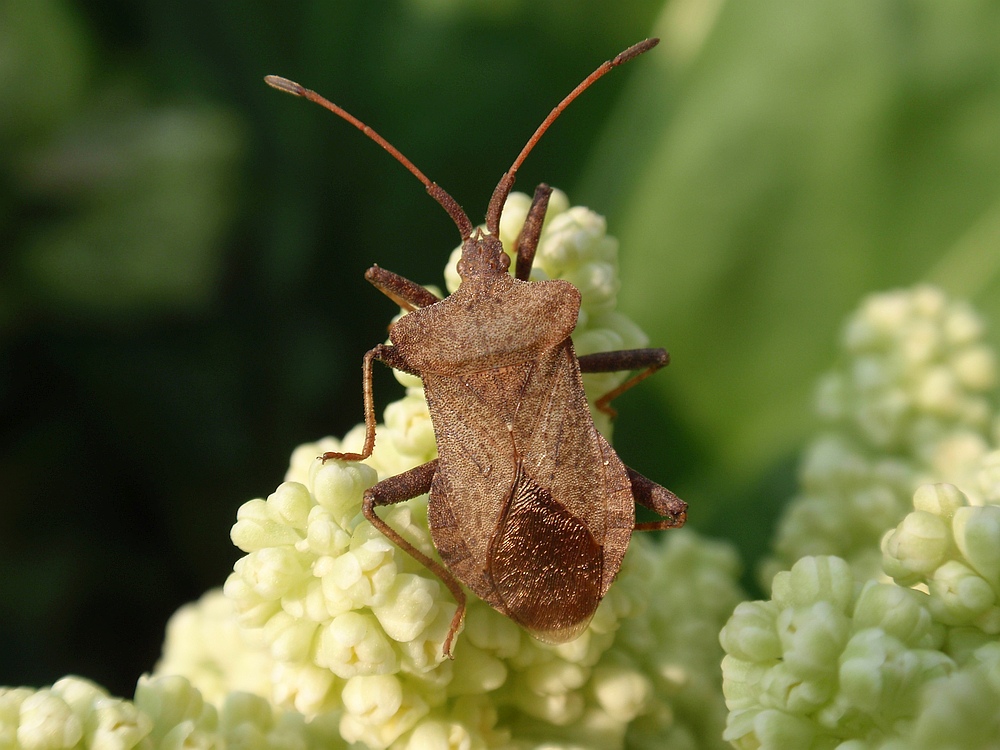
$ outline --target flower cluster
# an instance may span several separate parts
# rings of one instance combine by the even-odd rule
[[[1000,451],[990,449],[991,408],[985,394],[995,381],[994,353],[982,341],[982,324],[966,306],[950,302],[936,289],[923,287],[871,297],[850,321],[845,338],[846,363],[822,382],[820,406],[833,427],[814,441],[807,452],[802,475],[804,494],[793,502],[780,529],[770,600],[741,603],[722,631],[724,690],[730,712],[725,737],[737,748],[835,748],[839,750],[902,750],[906,748],[995,748],[1000,740],[1000,718],[994,709],[1000,700]]]
[[[884,567],[893,582],[858,581],[845,559],[831,556],[805,557],[774,577],[771,600],[741,603],[722,631],[724,688],[730,713],[725,737],[739,748],[838,748],[842,750],[901,750],[905,748],[994,748],[1000,736],[1000,718],[994,708],[1000,703],[1000,505],[974,505],[953,484],[923,485],[913,496],[913,510],[882,540]],[[983,471],[996,473],[1000,452],[989,454]]]
[[[455,661],[441,658],[441,645],[455,606],[445,588],[426,570],[386,540],[359,515],[364,484],[354,480],[366,467],[317,462],[305,484],[287,482],[266,501],[245,505],[233,535],[242,544],[251,536],[262,542],[269,522],[272,546],[260,546],[240,562],[226,589],[240,611],[240,625],[269,639],[274,700],[310,716],[337,716],[343,738],[370,747],[506,747],[510,744],[606,748],[622,746],[627,734],[648,740],[635,746],[653,746],[673,734],[699,746],[716,747],[724,718],[717,671],[721,654],[714,635],[741,596],[735,584],[738,562],[729,546],[705,541],[688,531],[675,532],[664,546],[642,537],[634,539],[620,576],[582,637],[559,647],[541,644],[484,603],[470,598],[465,627],[454,647]],[[412,501],[385,514],[390,523],[417,545],[431,552],[424,514],[427,502]],[[295,544],[279,538],[292,527],[291,494],[311,498]],[[203,670],[210,681],[232,669],[220,663]],[[327,443],[306,448],[314,457]],[[332,519],[338,506],[343,512],[341,523]],[[317,540],[338,541],[319,548]]]
[[[881,535],[905,514],[914,489],[926,481],[949,481],[963,484],[971,470],[989,449],[992,410],[986,396],[997,380],[995,355],[984,341],[984,324],[966,304],[949,301],[939,289],[921,286],[870,296],[847,323],[842,339],[844,362],[820,382],[818,409],[828,426],[807,448],[801,471],[801,494],[792,500],[778,530],[775,542],[776,557],[763,565],[761,579],[766,581],[805,555],[837,555],[849,560],[861,578],[877,574],[879,562],[877,547]]]
[[[338,750],[347,747],[336,731],[336,725],[326,721],[308,721],[299,713],[276,709],[264,698],[249,693],[233,692],[220,699],[217,705],[207,702],[186,678],[178,676],[140,679],[133,701],[110,697],[103,689],[81,678],[67,677],[44,689],[17,688],[0,690],[0,740],[5,748],[28,750],[221,750],[234,747],[256,750],[279,748],[302,750]]]
[[[882,545],[884,571],[900,586],[915,587],[927,592],[927,607],[934,619],[949,628],[962,629],[949,642],[949,651],[957,651],[964,662],[969,652],[986,643],[1000,644],[1000,495],[991,496],[987,505],[971,505],[967,497],[953,484],[923,485],[914,496],[914,511],[907,515],[893,531],[885,536]],[[983,474],[996,476],[1000,471],[1000,450],[988,455],[983,463]],[[991,490],[996,491],[1000,486],[994,485]]]
[[[239,627],[268,652],[273,701],[311,717],[336,716],[343,738],[371,748],[561,746],[606,748],[655,745],[672,736],[679,746],[718,746],[724,716],[717,666],[721,653],[714,635],[739,598],[736,556],[728,546],[704,541],[689,532],[675,532],[664,546],[642,538],[635,539],[616,582],[579,640],[556,646],[539,643],[484,603],[470,597],[464,629],[454,645],[455,661],[442,658],[442,644],[457,605],[438,579],[371,526],[360,513],[363,492],[381,476],[395,475],[435,457],[434,436],[418,379],[397,374],[408,394],[386,408],[372,457],[362,464],[317,461],[323,451],[359,451],[365,433],[361,424],[340,441],[329,439],[296,450],[285,482],[268,499],[250,501],[240,509],[231,537],[248,554],[237,563],[224,591],[238,611]],[[570,208],[563,193],[553,193],[535,262],[538,276],[567,278],[582,287],[583,306],[574,339],[581,352],[645,345],[643,333],[614,309],[617,290],[616,241],[606,236],[603,219],[584,208]],[[435,555],[426,524],[426,497],[380,510],[382,517],[420,550]],[[531,199],[517,192],[509,197],[501,225],[501,238],[510,253]],[[599,394],[616,385],[621,375],[598,376],[586,384]],[[213,665],[207,676],[233,673],[233,666]],[[445,276],[454,288],[456,255]]]
[[[184,675],[209,703],[220,705],[231,691],[247,692],[265,698],[271,695],[270,676],[274,663],[264,643],[253,639],[251,631],[239,626],[233,603],[225,597],[221,589],[212,589],[197,601],[183,606],[168,621],[162,658],[153,671],[156,676]]]

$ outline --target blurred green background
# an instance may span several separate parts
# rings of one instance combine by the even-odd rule
[[[165,620],[178,606],[223,581],[237,555],[227,539],[237,506],[276,487],[295,445],[347,429],[361,419],[360,357],[383,337],[394,307],[361,279],[374,261],[423,283],[436,283],[457,235],[452,223],[409,174],[360,134],[315,106],[274,92],[260,81],[264,74],[286,75],[326,95],[378,129],[479,220],[495,183],[548,110],[597,64],[647,35],[663,36],[661,47],[598,83],[553,128],[520,172],[520,190],[546,180],[609,218],[609,231],[620,238],[624,310],[674,356],[671,367],[621,399],[615,444],[626,461],[689,499],[696,528],[736,540],[750,562],[765,549],[775,516],[793,490],[796,454],[810,429],[813,381],[831,362],[840,322],[866,292],[931,280],[972,301],[996,324],[1000,307],[1000,2],[955,2],[646,0],[455,0],[228,2],[217,0],[0,0],[0,683],[42,685],[73,671],[126,696],[157,657]],[[377,398],[382,406],[401,392],[387,371],[376,373]]]

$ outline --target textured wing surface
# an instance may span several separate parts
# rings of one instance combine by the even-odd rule
[[[436,547],[453,573],[481,597],[544,640],[567,641],[585,627],[618,570],[634,525],[634,503],[625,467],[593,426],[570,341],[529,362],[454,378],[425,377],[425,387],[438,439],[440,464],[431,493],[429,517]]]
[[[489,572],[503,607],[513,619],[533,631],[556,641],[566,640],[576,635],[589,621],[602,595],[603,559],[602,547],[584,523],[555,499],[547,489],[519,470],[507,507],[502,515],[488,552]]]

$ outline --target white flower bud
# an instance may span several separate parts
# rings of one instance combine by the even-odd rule
[[[763,662],[777,659],[781,656],[782,648],[776,629],[776,619],[780,610],[774,602],[754,601],[739,603],[728,623],[724,626],[720,634],[720,640],[725,651],[732,656],[745,660]]]
[[[854,579],[849,567],[843,559],[831,556],[807,556],[798,561],[790,571],[779,573],[774,579],[772,586],[773,600],[783,606],[808,606],[818,601],[831,602],[838,610],[845,611],[852,600],[855,586]]]
[[[388,404],[384,412],[385,424],[389,431],[395,448],[401,453],[416,457],[422,462],[433,458],[436,454],[436,448],[434,432],[426,402],[422,397],[408,395],[404,399]]]
[[[994,451],[983,457],[974,473],[972,480],[975,489],[983,500],[992,504],[1000,504],[1000,450]],[[1000,418],[997,423],[1000,424]]]
[[[898,586],[869,580],[864,586],[854,607],[852,627],[856,631],[867,629],[878,629],[911,648],[937,648],[941,646],[942,632],[934,626],[928,607],[930,603],[926,595],[916,591]]]
[[[436,580],[405,573],[397,575],[383,597],[385,603],[373,606],[372,611],[388,637],[401,642],[413,641],[424,630],[433,618],[433,611],[441,595],[441,586]]]
[[[956,378],[962,387],[975,391],[985,391],[995,386],[997,378],[997,367],[996,356],[993,350],[984,345],[976,345],[963,349],[956,354],[953,360],[953,367]]]
[[[41,690],[25,698],[20,707],[17,730],[17,743],[24,750],[61,750],[65,748],[73,748],[83,737],[83,726],[79,717],[75,715],[69,705],[56,694],[48,690]]]
[[[270,618],[264,628],[264,637],[269,646],[270,653],[275,660],[287,662],[301,661],[310,657],[317,628],[316,622],[298,617],[294,617],[282,610]]]
[[[620,287],[616,268],[612,264],[601,261],[592,261],[580,265],[564,274],[563,278],[572,283],[580,290],[582,298],[581,304],[586,307],[590,315],[594,315],[614,309]]]
[[[949,625],[961,625],[971,622],[996,607],[996,595],[990,584],[965,565],[955,560],[948,560],[935,571],[929,585],[931,597],[931,606],[938,620]]]
[[[130,750],[136,747],[149,735],[153,728],[153,720],[140,711],[131,703],[116,699],[104,698],[96,701],[87,721],[87,744],[91,750]]]
[[[398,670],[398,656],[373,615],[356,612],[346,612],[333,618],[322,630],[316,655],[317,663],[328,668],[339,677],[349,678],[359,675],[379,675],[390,674]]]
[[[596,668],[593,675],[593,689],[599,705],[614,719],[621,722],[630,722],[646,710],[654,689],[649,679],[636,670],[610,666]]]
[[[427,713],[428,708],[425,702],[411,692],[405,690],[399,679],[391,675],[374,676],[355,676],[348,680],[343,691],[343,699],[346,712],[341,722],[341,734],[348,742],[363,742],[375,748],[385,748],[416,724],[419,719]]]
[[[951,519],[958,508],[968,505],[968,501],[958,488],[953,485],[945,483],[921,485],[913,495],[913,506],[915,510],[930,513],[945,519]]]
[[[193,721],[188,720],[175,725],[161,738],[158,746],[160,750],[225,750],[225,743],[223,739],[212,733],[198,729]]]
[[[883,562],[886,572],[902,585],[908,585],[920,578],[930,575],[945,559],[951,548],[950,533],[946,521],[939,516],[923,511],[915,511],[905,517],[895,530],[887,534],[882,544]]]
[[[509,672],[504,662],[492,655],[466,641],[461,644],[461,649],[457,652],[456,659],[461,659],[461,668],[453,673],[453,677],[447,685],[448,693],[454,695],[482,695],[498,689],[507,681]]]
[[[521,649],[524,631],[508,618],[504,617],[488,606],[484,605],[476,606],[470,604],[466,616],[465,634],[467,639],[478,648],[493,653],[499,658],[508,659],[517,654]]]
[[[285,547],[271,547],[258,550],[239,560],[234,566],[234,573],[249,585],[255,594],[263,600],[278,600],[302,580],[304,571],[298,556],[293,548]]]
[[[471,750],[479,744],[467,727],[455,722],[433,721],[423,721],[413,730],[402,750]]]
[[[515,191],[510,193],[504,205],[499,226],[499,235],[506,249],[512,250],[527,216],[533,198],[525,193]],[[552,211],[552,198],[550,195],[550,206],[546,214],[546,220],[555,215]]]
[[[912,650],[879,628],[861,630],[853,636],[842,652],[839,674],[839,684],[842,695],[855,710],[868,712],[877,706],[880,719],[890,723],[899,718],[908,718],[912,715],[921,689],[928,680],[948,674],[955,665],[948,657],[937,651]]]
[[[307,523],[306,540],[310,552],[318,556],[338,555],[348,548],[351,539],[350,534],[345,531],[343,525],[336,520],[329,510],[317,505],[311,509]]]
[[[1000,506],[989,505],[978,507],[961,507],[955,511],[952,525],[956,545],[973,570],[992,586],[1000,588]]]
[[[136,688],[134,702],[137,708],[149,716],[154,722],[153,739],[158,740],[173,728],[183,725],[175,737],[177,743],[183,743],[185,738],[197,729],[213,731],[217,728],[217,712],[213,706],[205,702],[202,695],[186,678],[179,676],[164,676],[152,678],[143,675],[139,680]]]
[[[300,538],[297,530],[284,524],[281,519],[275,519],[272,510],[265,501],[259,499],[250,501],[241,506],[237,513],[237,521],[230,532],[233,543],[248,552],[282,544],[287,545],[295,544]],[[289,487],[287,483],[282,487]]]
[[[782,748],[805,748],[810,746],[816,734],[816,730],[813,724],[795,715],[776,710],[763,710],[753,718],[753,728],[759,742],[761,750],[778,750]]]
[[[342,685],[328,668],[318,666],[312,662],[291,664],[287,663],[277,663],[274,668],[273,698],[276,704],[291,707],[308,717],[314,717],[323,712],[339,708],[340,700],[339,691]]]
[[[314,469],[312,491],[314,502],[328,511],[333,519],[345,529],[350,530],[360,511],[363,493],[377,481],[377,473],[365,464],[333,461],[323,464],[317,461]]]

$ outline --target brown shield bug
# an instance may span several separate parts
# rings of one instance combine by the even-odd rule
[[[686,519],[686,504],[669,491],[624,465],[592,422],[580,372],[638,371],[595,405],[611,414],[610,400],[669,362],[664,349],[641,349],[576,356],[570,336],[576,326],[581,297],[576,288],[564,280],[528,281],[552,188],[539,185],[518,242],[514,277],[499,238],[500,216],[520,165],[544,132],[574,98],[607,72],[657,45],[658,39],[638,43],[597,68],[551,111],[495,188],[486,212],[486,229],[476,228],[455,200],[377,133],[338,106],[294,82],[269,75],[267,84],[320,104],[360,129],[413,173],[453,219],[462,236],[459,288],[444,300],[411,281],[374,265],[365,278],[409,313],[390,326],[390,344],[377,344],[363,358],[363,386],[366,432],[362,453],[325,453],[322,459],[363,460],[373,453],[376,421],[372,391],[372,361],[421,377],[436,437],[439,458],[373,485],[364,495],[363,514],[381,532],[438,576],[459,604],[442,648],[448,657],[465,612],[463,585],[545,643],[570,641],[583,631],[618,572],[633,531],[679,527]],[[429,492],[429,528],[443,565],[414,547],[374,513],[377,507],[398,503]],[[663,516],[663,520],[635,524],[636,501]]]

